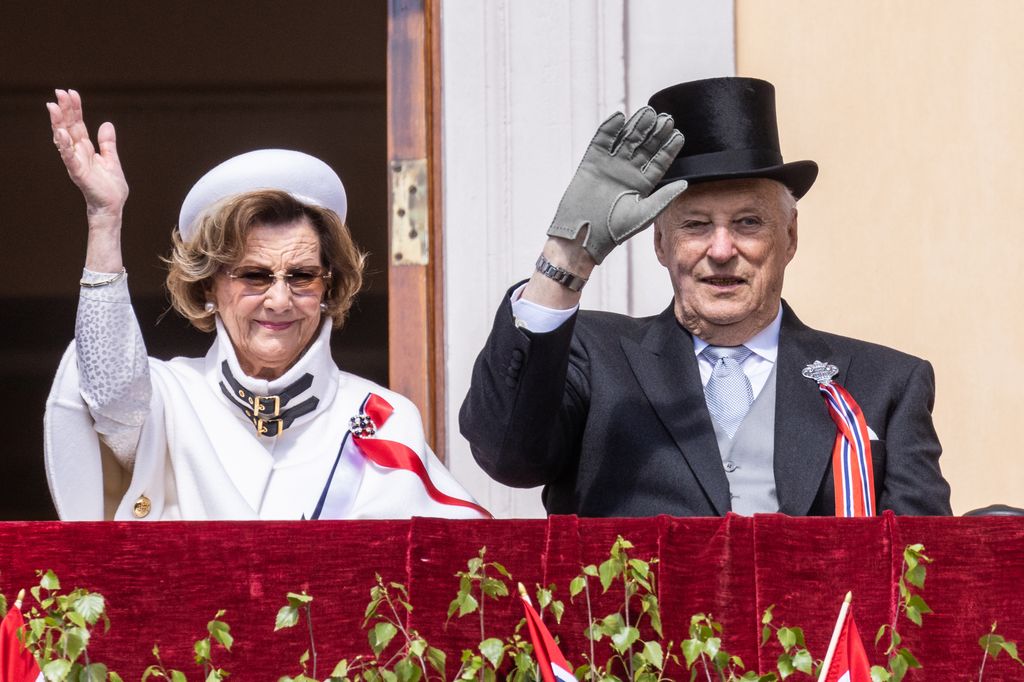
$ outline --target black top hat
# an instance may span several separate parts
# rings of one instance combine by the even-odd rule
[[[662,184],[681,179],[694,183],[718,180],[760,177],[777,180],[787,186],[798,200],[810,189],[818,173],[817,163],[809,160],[784,163],[780,150],[773,84],[762,80],[738,77],[723,77],[687,82],[663,89],[650,97],[649,104],[658,112],[672,115],[677,129],[685,136],[685,145],[664,176]]]

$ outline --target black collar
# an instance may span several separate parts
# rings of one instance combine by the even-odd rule
[[[272,437],[279,435],[298,418],[314,410],[320,401],[317,397],[311,397],[286,410],[284,408],[291,400],[310,388],[314,378],[312,374],[307,373],[276,395],[260,396],[249,391],[236,380],[231,373],[228,362],[224,361],[221,366],[223,375],[227,385],[223,381],[219,383],[221,390],[231,403],[243,412],[256,429],[258,435]]]

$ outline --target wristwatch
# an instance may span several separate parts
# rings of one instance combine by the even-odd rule
[[[551,279],[574,292],[579,292],[584,286],[588,280],[578,276],[573,273],[552,264],[541,253],[536,263],[536,270],[541,274]]]

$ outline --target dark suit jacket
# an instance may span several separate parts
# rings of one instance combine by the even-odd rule
[[[595,516],[716,516],[730,511],[730,492],[705,400],[691,336],[676,320],[671,306],[658,316],[641,318],[583,310],[555,331],[541,334],[516,328],[506,295],[486,344],[475,364],[471,387],[460,412],[460,429],[470,442],[477,462],[496,480],[515,487],[544,486],[543,501],[549,513]],[[939,469],[940,446],[930,417],[934,399],[934,375],[929,363],[896,350],[810,329],[784,303],[777,368],[774,468],[780,512],[791,515],[834,515],[834,495],[831,456],[836,430],[815,382],[802,376],[802,368],[818,359],[838,366],[836,379],[860,403],[868,424],[881,440],[871,442],[877,508],[902,514],[950,515],[949,488]]]

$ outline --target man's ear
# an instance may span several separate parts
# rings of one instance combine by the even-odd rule
[[[796,253],[798,245],[798,210],[794,206],[791,220],[787,228],[788,243],[787,248],[787,263],[790,262]]]
[[[666,254],[662,243],[664,235],[658,219],[656,219],[653,228],[653,234],[655,253],[660,264],[667,267],[666,262],[667,264]]]

